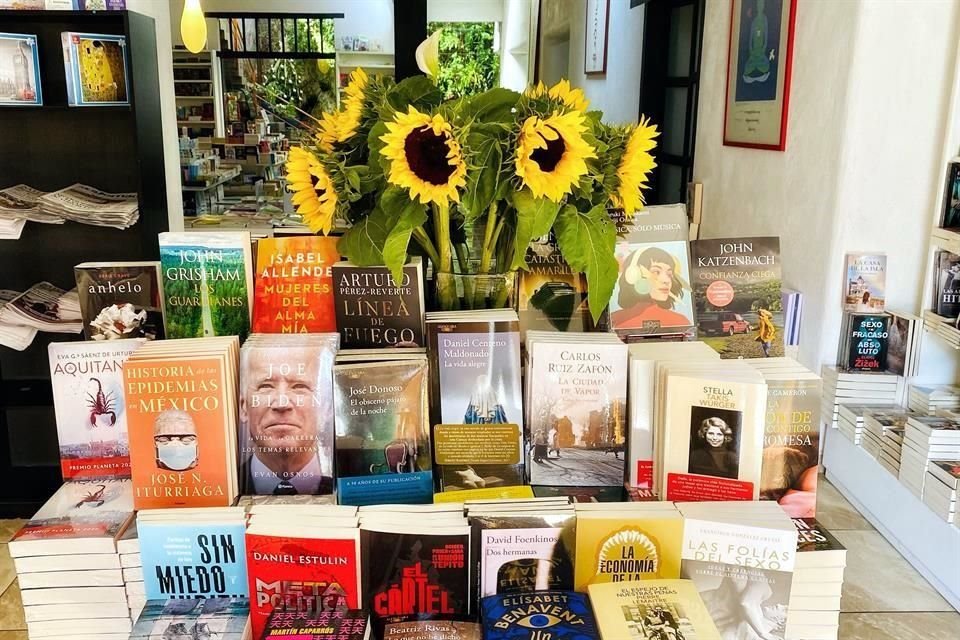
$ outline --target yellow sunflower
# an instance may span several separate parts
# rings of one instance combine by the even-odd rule
[[[589,103],[581,89],[577,88],[572,88],[568,80],[564,79],[548,89],[541,80],[537,85],[530,87],[525,91],[525,95],[532,98],[540,98],[546,95],[572,109],[583,111],[587,110]]]
[[[386,123],[388,132],[379,139],[386,144],[380,152],[391,161],[388,180],[392,184],[409,189],[411,199],[419,198],[422,203],[432,202],[445,205],[449,200],[459,202],[458,188],[465,186],[467,169],[459,144],[453,134],[451,124],[439,115],[430,116],[410,106],[407,113],[398,112],[393,121]]]
[[[343,108],[340,114],[338,141],[343,142],[351,138],[357,131],[361,123],[365,98],[365,90],[370,79],[362,68],[357,68],[350,75],[349,81],[344,90]]]
[[[317,132],[315,136],[318,146],[324,151],[328,153],[333,150],[333,145],[339,141],[340,121],[340,112],[324,112],[319,123]]]
[[[315,232],[321,232],[326,235],[332,227],[337,204],[337,197],[334,184],[324,167],[315,155],[299,147],[291,147],[287,164],[287,178],[290,190],[293,192],[292,201],[308,226]]]
[[[587,173],[586,159],[596,157],[595,149],[581,137],[587,128],[584,115],[577,110],[564,114],[554,113],[545,119],[535,116],[528,117],[521,128],[515,159],[516,173],[536,197],[544,196],[555,202],[559,202],[566,195],[570,193],[581,177]]]
[[[623,209],[627,216],[643,208],[645,202],[641,190],[649,187],[648,182],[649,174],[656,165],[650,152],[656,145],[654,138],[659,135],[656,126],[650,124],[649,119],[643,117],[639,124],[631,131],[617,171],[619,185],[615,193],[610,196],[614,206]]]

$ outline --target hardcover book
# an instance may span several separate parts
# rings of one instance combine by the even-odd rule
[[[555,237],[551,233],[531,242],[526,255],[528,269],[520,271],[519,278],[518,304],[520,328],[524,336],[528,330],[581,331],[593,330],[594,324],[587,305],[587,291],[585,277],[579,273],[574,273],[564,259],[557,245]]]
[[[122,35],[63,32],[61,36],[63,50],[68,102],[69,106],[110,106],[130,104],[128,67],[126,51],[126,37]]]
[[[253,334],[243,345],[240,358],[239,451],[241,481],[247,494],[329,494],[333,492],[334,411],[332,372],[339,336],[334,333],[304,335]]]
[[[159,240],[167,338],[183,338],[236,335],[244,340],[249,330],[251,318],[250,296],[253,288],[250,236],[248,232],[192,232],[188,233],[160,233]]]
[[[848,315],[846,320],[845,343],[846,347],[843,362],[847,371],[874,372],[882,372],[887,370],[887,356],[889,337],[890,316],[886,314],[864,314],[854,313]]]
[[[163,339],[164,333],[163,304],[160,283],[160,262],[126,263],[81,263],[74,268],[85,340],[112,340],[130,338]]]
[[[934,310],[938,315],[956,319],[960,313],[960,256],[945,251],[941,251],[936,254],[935,262],[934,285],[935,292]]]
[[[728,637],[721,635],[694,584],[688,580],[669,579],[637,582],[593,584],[589,588],[590,596],[603,638],[632,638],[654,640],[720,640]],[[731,607],[747,605],[738,600],[731,602]],[[751,637],[748,635],[730,636],[730,638]],[[771,636],[754,635],[758,638]]]
[[[55,342],[48,345],[50,373],[57,427],[62,473],[65,480],[89,478],[129,478],[131,474],[126,405],[122,371],[124,362],[140,345],[142,341],[130,339],[107,342]]]
[[[318,612],[300,612],[275,609],[266,623],[262,634],[253,633],[251,637],[261,639],[282,638],[286,640],[368,640],[368,615],[366,611],[355,609],[346,609],[326,610]]]
[[[341,336],[341,343],[344,348],[425,347],[424,322],[424,300],[422,262],[419,257],[403,267],[403,281],[396,283],[386,266],[360,267],[346,261],[333,264],[333,294],[337,327]]]
[[[429,378],[426,358],[419,360],[337,365],[334,369],[334,385],[336,442],[337,493],[341,504],[428,503],[432,502],[433,484],[428,406]]]
[[[753,237],[747,238],[698,240],[691,243],[693,290],[698,333],[701,338],[711,338],[710,343],[724,358],[741,358],[783,356],[783,334],[784,326],[782,313],[780,243],[778,237]]]
[[[602,343],[584,338],[587,334],[568,334],[561,340],[539,333],[528,335],[528,438],[532,446],[529,462],[530,484],[556,486],[623,486],[625,465],[627,370],[627,346],[614,337]]]
[[[519,593],[503,595],[493,595],[482,599],[480,605],[484,640],[591,640],[600,637],[594,612],[586,595],[569,591],[548,590],[529,593]],[[608,636],[612,638],[622,636]]]
[[[383,640],[482,640],[482,629],[479,623],[458,621],[435,620],[437,621],[415,621],[387,624],[384,629]]]
[[[846,273],[844,291],[844,310],[852,312],[880,312],[884,311],[885,297],[886,267],[887,258],[885,254],[846,254]]]
[[[293,614],[305,614],[318,617],[326,613],[358,608],[360,600],[359,532],[355,529],[324,529],[309,527],[314,531],[302,532],[298,527],[291,527],[289,535],[264,535],[252,528],[246,535],[246,557],[249,582],[252,636],[258,639],[271,629],[267,621],[272,613],[278,614],[272,619],[277,621],[281,612],[286,613],[285,620],[298,619]],[[299,533],[309,533],[312,537],[301,537]]]
[[[689,232],[686,208],[680,204],[648,207],[629,218],[621,217],[617,224],[618,236],[615,252],[619,265],[619,275],[609,306],[611,328],[621,335],[650,335],[683,334],[690,332],[694,325],[693,295],[691,291],[688,242]]]
[[[610,582],[618,583],[642,580],[679,578],[683,521],[677,512],[671,510],[666,513],[647,512],[635,514],[626,509],[609,513],[578,512],[576,529],[576,559],[575,590],[584,593],[589,585]]]
[[[0,106],[39,106],[43,104],[37,40],[37,36],[32,34],[0,33],[0,76],[5,76],[6,82],[0,84]]]
[[[381,633],[384,624],[414,620],[454,619],[458,616],[469,616],[473,613],[470,598],[470,532],[468,526],[435,526],[401,531],[387,527],[380,531],[365,526],[361,528],[362,583],[364,608],[370,611],[374,633]]]
[[[137,525],[145,591],[147,600],[198,598],[248,598],[248,587],[245,542],[245,522],[242,512],[234,519],[214,518],[201,522],[183,518],[153,517],[158,511],[139,512]]]
[[[572,590],[574,582],[573,539],[576,520],[572,512],[568,514],[530,514],[471,516],[472,537],[477,565],[477,597],[548,590]]]
[[[253,314],[253,331],[259,333],[321,333],[335,331],[337,327],[334,315],[332,266],[339,258],[336,247],[336,238],[320,236],[292,236],[258,239]]]
[[[130,636],[133,640],[172,640],[176,638],[205,638],[220,640],[241,640],[248,629],[249,601],[245,598],[188,598],[169,600],[170,599],[148,601],[137,619]]]

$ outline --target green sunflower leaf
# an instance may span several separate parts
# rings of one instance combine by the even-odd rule
[[[339,253],[358,266],[374,266],[383,264],[383,248],[390,230],[390,218],[381,208],[377,207],[368,215],[353,224],[343,235],[339,240],[337,246]]]
[[[616,235],[616,228],[608,216],[604,205],[597,205],[585,213],[578,211],[573,205],[566,205],[558,215],[554,226],[559,247],[564,258],[574,271],[586,274],[588,290],[588,304],[594,321],[598,321],[610,300],[618,275],[618,263],[614,255]]]
[[[535,198],[529,189],[525,188],[513,193],[512,201],[517,214],[517,220],[514,238],[514,251],[510,269],[526,268],[526,253],[531,241],[548,233],[553,226],[559,212],[559,204],[543,197]]]
[[[467,220],[471,220],[484,215],[495,197],[499,187],[500,170],[502,159],[502,153],[496,140],[489,138],[480,143],[472,160],[473,168],[468,172],[466,187],[461,199],[462,208]]]
[[[403,188],[395,186],[390,186],[383,191],[378,206],[392,219],[399,218],[402,214],[404,210],[411,202],[408,192]]]
[[[378,121],[371,129],[367,138],[367,144],[369,149],[368,164],[371,173],[378,174],[385,174],[389,167],[389,161],[380,154],[381,149],[386,145],[380,138],[389,132],[384,121]]]
[[[406,78],[387,91],[386,98],[391,107],[405,113],[410,105],[421,111],[427,111],[431,110],[442,102],[443,94],[432,81],[426,76],[419,75]]]
[[[484,122],[507,122],[513,119],[512,110],[520,99],[520,94],[514,91],[503,88],[495,88],[474,96],[469,99],[465,112],[465,116]]]
[[[401,282],[403,277],[403,266],[407,263],[408,247],[413,230],[422,225],[428,220],[424,204],[409,202],[402,210],[399,216],[394,220],[394,224],[385,241],[382,252],[383,262],[389,269],[396,282]]]

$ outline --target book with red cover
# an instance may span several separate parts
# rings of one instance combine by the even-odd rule
[[[316,615],[329,611],[358,608],[360,599],[359,533],[357,529],[331,529],[325,534],[317,529],[317,538],[259,534],[251,527],[246,536],[248,578],[251,601],[250,610],[253,638],[260,638],[264,632],[269,616],[275,611]],[[291,526],[291,533],[305,533]]]
[[[336,331],[336,324],[333,293],[332,265],[340,259],[336,247],[337,239],[332,237],[310,236],[292,236],[281,238],[267,238],[258,240],[254,295],[253,331],[259,333],[320,333]]]
[[[262,636],[252,636],[266,640],[274,638],[282,638],[286,640],[366,640],[368,636],[368,615],[366,611],[355,609],[341,609],[313,614],[305,611],[287,611],[275,610],[267,622]]]

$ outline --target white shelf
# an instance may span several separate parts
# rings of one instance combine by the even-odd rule
[[[342,69],[347,69],[362,68],[366,70],[375,70],[379,69],[386,70],[391,70],[395,69],[395,65],[391,64],[369,64],[365,63],[349,64],[340,63],[339,66]]]
[[[892,545],[927,579],[954,608],[960,609],[960,529],[942,520],[864,450],[850,442],[837,429],[825,428],[824,461],[827,477],[837,488]]]
[[[184,83],[185,84],[210,84],[213,82],[210,80],[195,80],[175,79],[174,82],[176,84]]]
[[[205,68],[210,67],[211,63],[209,62],[174,62],[173,65],[174,68]]]

